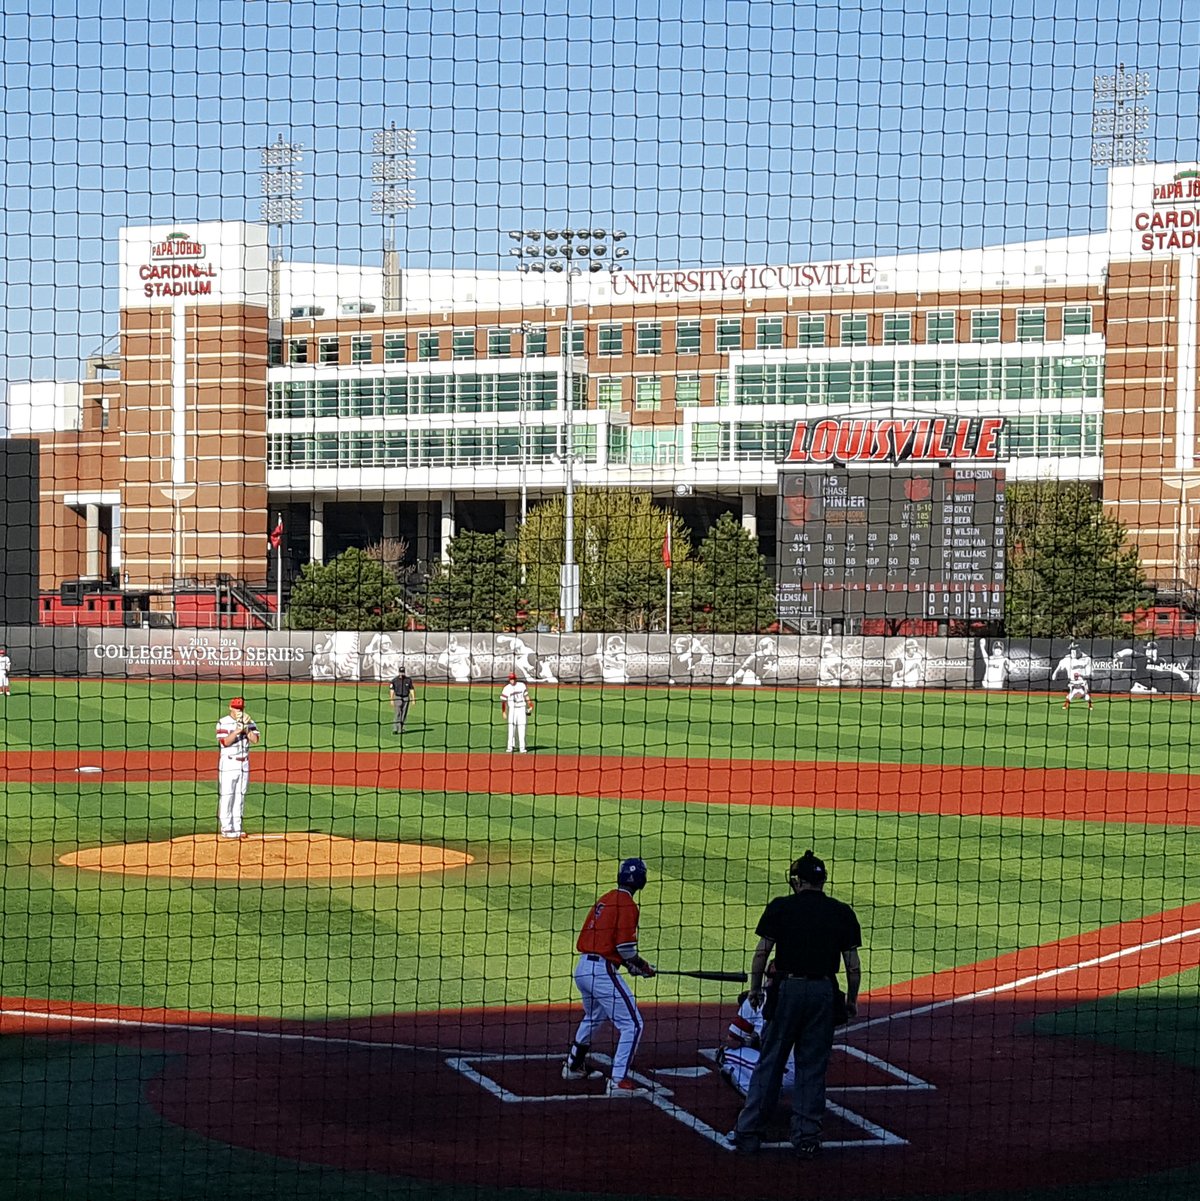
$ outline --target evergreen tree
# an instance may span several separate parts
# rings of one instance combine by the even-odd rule
[[[763,629],[776,621],[776,590],[754,538],[731,513],[725,512],[710,529],[698,549],[695,569],[686,592],[681,588],[675,594],[680,626],[701,632],[724,633],[752,632]]]
[[[514,547],[502,532],[490,533],[463,531],[450,541],[445,561],[438,564],[430,580],[427,609],[430,628],[452,630],[487,631],[510,629],[515,623],[518,606],[518,566]]]
[[[1007,567],[1005,621],[1007,634],[1030,637],[1098,637],[1128,635],[1129,628],[1122,615],[1148,603],[1146,579],[1136,549],[1126,544],[1127,530],[1118,520],[1106,514],[1086,483],[1009,483],[1007,490]]]
[[[677,581],[689,571],[691,548],[683,523],[669,511],[654,504],[649,491],[629,489],[579,489],[574,496],[575,528],[575,560],[581,570],[582,616],[577,628],[593,630],[647,630],[662,627],[665,615],[666,583],[663,550],[667,526],[671,523],[673,580]],[[563,497],[557,497],[534,507],[520,531],[519,555],[526,574],[526,589],[535,610],[548,620],[555,619],[559,608],[560,570],[564,560],[565,529]]]
[[[326,564],[311,562],[305,565],[292,589],[288,614],[288,626],[294,629],[362,631],[399,629],[406,618],[401,601],[402,589],[393,572],[362,549],[350,548]]]

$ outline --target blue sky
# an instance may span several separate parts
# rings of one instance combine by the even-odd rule
[[[0,365],[9,379],[75,377],[77,361],[115,331],[116,233],[123,224],[258,217],[258,148],[281,134],[307,147],[304,217],[289,234],[297,257],[377,261],[383,230],[370,213],[370,131],[393,122],[419,131],[417,206],[407,219],[407,260],[414,265],[496,268],[507,251],[506,229],[575,221],[626,227],[637,266],[800,262],[840,256],[979,245],[1104,227],[1103,176],[1089,162],[1093,75],[1118,64],[1151,72],[1155,85],[1152,154],[1163,162],[1200,156],[1200,6],[1193,0],[619,0],[291,0],[5,0],[0,18],[0,156],[5,182],[0,218]]]

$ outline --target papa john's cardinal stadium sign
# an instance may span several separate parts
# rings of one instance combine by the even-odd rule
[[[829,418],[797,421],[787,461],[793,463],[868,463],[891,464],[925,462],[947,463],[969,461],[994,462],[1000,459],[1000,438],[1006,419],[996,417],[968,418],[912,417],[908,418]]]

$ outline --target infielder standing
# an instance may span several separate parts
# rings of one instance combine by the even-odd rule
[[[238,840],[243,836],[242,823],[245,800],[249,779],[249,748],[260,741],[258,726],[246,715],[243,697],[234,697],[229,703],[229,713],[217,721],[215,732],[219,748],[218,782],[219,786],[219,824],[221,837]]]
[[[6,696],[10,695],[10,675],[12,666],[11,659],[8,655],[5,648],[0,645],[0,695]]]
[[[515,673],[510,673],[507,684],[500,692],[501,712],[507,719],[507,753],[513,753],[514,743],[518,744],[520,753],[526,753],[526,730],[528,717],[533,709],[533,701],[526,684],[518,679]]]
[[[633,976],[654,977],[654,967],[638,954],[637,935],[639,908],[633,895],[646,885],[647,869],[641,858],[623,860],[618,871],[617,888],[603,895],[589,911],[576,944],[580,955],[573,978],[582,998],[584,1014],[561,1072],[563,1080],[573,1081],[599,1078],[604,1074],[587,1063],[587,1056],[593,1036],[607,1021],[617,1030],[618,1040],[606,1089],[609,1096],[646,1096],[652,1091],[627,1076],[642,1033],[643,1022],[631,989],[617,974],[622,965]]]

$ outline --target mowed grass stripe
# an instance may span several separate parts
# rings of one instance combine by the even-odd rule
[[[213,828],[212,790],[182,781],[134,784],[11,785],[1,794],[0,837],[6,870],[0,885],[5,953],[0,964],[0,991],[9,995],[292,1017],[361,1014],[462,1005],[574,1001],[570,972],[578,924],[625,854],[641,854],[651,864],[651,884],[643,895],[643,943],[650,957],[664,967],[745,968],[762,906],[784,890],[785,864],[811,844],[828,857],[832,892],[853,902],[865,925],[868,982],[877,987],[1196,901],[1200,893],[1185,865],[1200,851],[1200,831],[969,817],[671,805],[606,798],[451,794],[321,787],[252,786],[249,827],[266,831],[325,830],[338,836],[445,844],[477,856],[471,867],[443,875],[338,884],[213,884],[104,875],[55,867],[55,857],[82,845],[171,837]],[[651,986],[659,998],[711,996],[704,985],[674,978]]]
[[[539,686],[529,741],[534,754],[611,754],[705,758],[742,758],[1167,772],[1200,772],[1200,705],[1189,699],[1100,698],[1093,713],[1081,708],[1064,714],[1058,694],[908,693],[898,691],[596,688]],[[422,685],[403,738],[394,737],[384,688],[371,686],[246,684],[238,686],[272,749],[461,752],[503,751],[504,737],[495,687]],[[235,686],[196,682],[149,684],[106,681],[39,681],[23,682],[0,708],[0,736],[9,749],[192,749],[213,747],[212,728]]]

